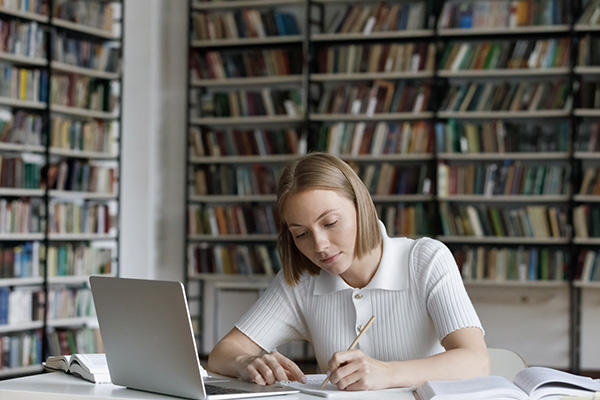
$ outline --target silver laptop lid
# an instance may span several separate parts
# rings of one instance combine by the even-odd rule
[[[114,384],[142,390],[196,399],[206,398],[196,346],[183,285],[179,282],[174,282],[91,276],[90,282],[102,338],[112,381]]]

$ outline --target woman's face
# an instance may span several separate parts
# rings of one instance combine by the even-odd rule
[[[321,269],[335,275],[342,275],[349,270],[355,260],[355,242],[357,230],[357,213],[354,204],[348,199],[335,191],[329,190],[308,190],[290,196],[286,201],[282,211],[289,230],[299,251]]]

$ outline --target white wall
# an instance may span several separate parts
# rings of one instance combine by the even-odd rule
[[[125,0],[125,15],[123,129],[122,151],[123,155],[121,233],[121,276],[182,280],[184,267],[185,143],[187,0]],[[486,329],[488,345],[511,348],[522,353],[530,364],[542,364],[566,368],[568,361],[568,296],[563,292],[526,291],[474,289],[469,291]],[[585,368],[600,369],[598,357],[600,346],[596,337],[600,329],[600,322],[597,311],[584,312],[584,336],[582,352]],[[597,309],[598,295],[587,295],[584,300],[590,310]]]

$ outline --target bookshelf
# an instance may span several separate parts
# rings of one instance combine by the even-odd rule
[[[0,379],[42,371],[41,361],[51,354],[101,351],[101,343],[87,278],[92,274],[118,274],[119,237],[120,99],[122,92],[121,71],[123,4],[118,1],[32,1],[28,2],[10,2],[0,6],[0,22],[6,38],[0,46],[0,66],[3,78],[0,93],[0,154],[2,172],[0,178],[0,340],[3,356],[0,362]]]
[[[275,207],[275,192],[277,180],[283,164],[306,151],[307,88],[304,60],[307,46],[303,18],[306,2],[292,0],[264,1],[190,2],[189,9],[190,18],[188,96],[188,143],[187,166],[188,184],[186,198],[186,281],[191,309],[203,310],[192,317],[201,350],[211,333],[205,332],[200,315],[213,311],[201,300],[214,288],[216,300],[224,289],[220,284],[235,281],[243,274],[247,290],[265,286],[281,267],[275,248],[278,217]]]
[[[217,221],[241,221],[241,217],[227,218],[228,214],[245,215],[243,207],[266,211],[276,202],[272,186],[278,168],[295,155],[314,150],[335,153],[352,165],[370,189],[379,214],[392,235],[413,237],[434,236],[447,244],[454,253],[468,289],[482,299],[506,296],[500,303],[525,304],[531,291],[532,304],[552,303],[559,297],[569,303],[555,318],[562,319],[569,333],[570,368],[579,368],[579,288],[597,289],[595,266],[599,236],[600,178],[598,93],[600,84],[599,31],[597,24],[579,16],[594,14],[598,1],[501,1],[389,2],[312,0],[294,4],[300,30],[301,70],[289,77],[273,72],[257,77],[202,75],[197,70],[211,71],[211,64],[226,63],[224,53],[276,47],[268,40],[259,45],[245,38],[196,40],[194,14],[216,10],[231,10],[242,5],[237,2],[191,2],[188,156],[186,275],[189,282],[271,279],[269,274],[243,274],[255,270],[236,267],[235,274],[214,273],[202,267],[214,251],[241,245],[240,254],[263,245],[271,252],[275,238],[272,231],[242,232]],[[302,94],[303,113],[296,113],[297,137],[285,126],[286,135],[297,138],[293,146],[263,145],[265,134],[291,117],[278,113],[267,117],[234,111],[232,115],[214,113],[220,100],[207,101],[206,94],[256,84],[265,87],[291,86],[294,81]],[[263,164],[268,190],[250,191],[246,182],[257,175],[248,165]],[[220,52],[222,60],[203,63],[192,59],[192,54]],[[292,8],[289,2],[257,2],[251,6]],[[247,133],[239,126],[260,129],[261,135]],[[583,269],[593,274],[586,281],[581,278]],[[240,93],[220,97],[235,99]],[[196,331],[202,333],[200,319]]]

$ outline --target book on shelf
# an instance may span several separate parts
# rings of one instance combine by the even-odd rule
[[[600,380],[590,378],[544,367],[529,367],[518,372],[512,382],[506,378],[498,376],[486,376],[460,380],[429,381],[420,386],[416,392],[420,400],[461,400],[478,399],[476,400],[507,398],[520,400],[548,398],[561,398],[571,396],[581,396],[581,398],[592,398],[596,392],[600,392]]]
[[[0,357],[0,370],[5,371],[22,367],[39,366],[42,361],[42,344],[43,342],[41,330],[11,333],[7,333],[0,335],[0,348],[4,357]]]
[[[563,0],[554,0],[542,2],[531,0],[526,1],[510,2],[488,0],[475,2],[465,1],[453,1],[445,2],[438,21],[438,29],[505,28],[513,28],[527,26],[537,26],[567,24],[567,2]]]
[[[557,38],[555,39],[519,39],[515,41],[501,40],[470,42],[451,42],[445,47],[441,56],[440,69],[444,71],[501,69],[538,69],[568,67],[570,51],[571,38]]]
[[[577,24],[590,25],[598,25],[600,22],[600,3],[596,0],[591,0],[585,3],[585,7],[578,20],[577,19]]]
[[[584,282],[600,282],[600,261],[599,256],[597,251],[591,250],[583,250],[579,252],[578,265],[576,276],[576,279],[579,279]]]
[[[481,281],[486,280],[500,282],[551,281],[562,281],[566,279],[565,273],[568,269],[569,253],[563,249],[554,249],[535,247],[526,248],[522,246],[513,247],[487,246],[469,246],[465,245],[453,250],[462,276],[465,281]]]
[[[110,375],[106,358],[104,353],[96,354],[80,354],[49,356],[44,364],[45,369],[54,370],[60,370],[94,383],[111,383]]]

